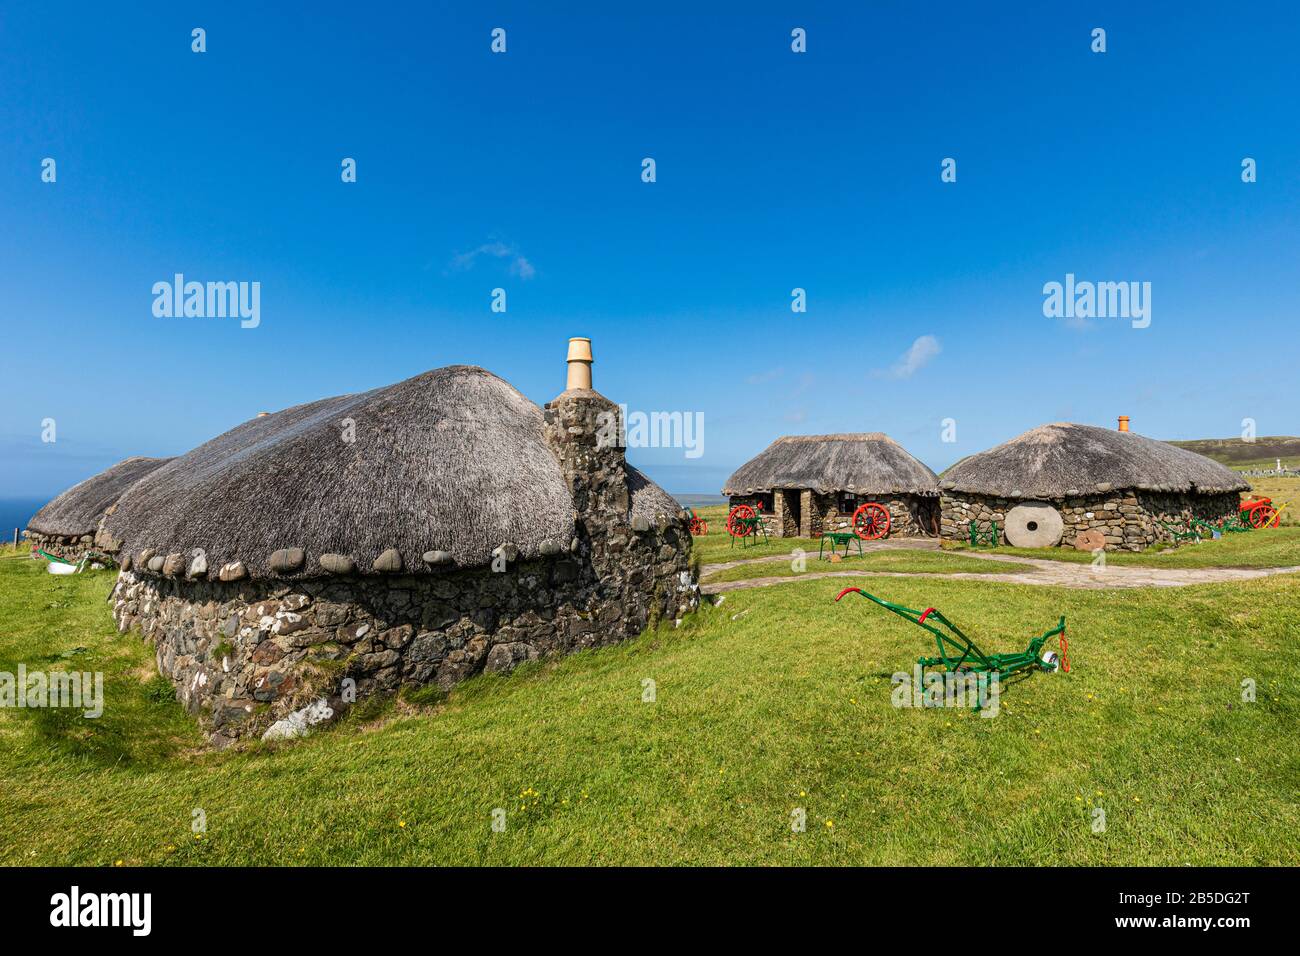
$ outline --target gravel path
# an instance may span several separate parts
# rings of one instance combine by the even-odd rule
[[[1023,571],[993,575],[973,573],[901,572],[860,570],[810,571],[795,576],[765,577],[701,585],[702,594],[715,594],[813,579],[841,577],[881,577],[936,578],[1091,589],[1157,587],[1182,587],[1192,585],[1256,579],[1274,575],[1300,572],[1300,566],[1268,568],[1162,568],[1110,565],[1100,568],[1085,564],[963,550],[960,556],[1025,566]],[[866,552],[885,550],[939,550],[938,541],[922,539],[914,541],[883,542],[863,547]],[[789,555],[739,560],[702,566],[702,577],[733,567],[766,562],[789,562]]]

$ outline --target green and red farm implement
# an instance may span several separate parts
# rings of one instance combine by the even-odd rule
[[[708,531],[708,526],[706,521],[702,518],[691,508],[685,509],[687,517],[689,533],[693,536],[700,536],[707,535]]]
[[[1030,640],[1024,651],[1005,653],[985,653],[953,623],[934,607],[920,611],[886,601],[855,587],[843,589],[835,598],[837,602],[848,593],[854,593],[921,627],[934,637],[938,653],[935,657],[918,657],[917,662],[923,672],[926,667],[942,667],[949,673],[988,674],[1002,680],[1016,673],[1039,671],[1070,671],[1065,617],[1061,617],[1057,626]],[[1042,650],[1053,637],[1057,639],[1058,649]]]
[[[756,543],[759,536],[765,540],[769,539],[763,509],[761,503],[756,508],[746,504],[735,505],[729,512],[726,523],[726,529],[731,538],[731,546],[739,538],[742,542],[742,546],[748,546],[751,537]]]
[[[1285,503],[1280,507],[1274,505],[1271,498],[1254,496],[1241,502],[1237,518],[1251,529],[1258,530],[1278,527],[1282,513],[1290,502]]]
[[[1188,520],[1185,527],[1161,521],[1162,525],[1175,542],[1189,540],[1220,539],[1224,534],[1239,533],[1279,527],[1281,516],[1291,502],[1277,506],[1267,497],[1253,496],[1240,502],[1239,511],[1215,521],[1194,517]]]
[[[891,513],[886,506],[876,502],[866,502],[855,509],[850,522],[853,534],[860,540],[876,540],[888,536],[892,523]],[[746,539],[751,537],[768,536],[761,503],[756,507],[746,504],[738,504],[730,510],[727,520],[727,530],[733,539]]]

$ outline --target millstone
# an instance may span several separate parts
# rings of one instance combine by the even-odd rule
[[[1015,547],[1038,548],[1055,546],[1061,539],[1063,531],[1063,519],[1055,508],[1044,502],[1027,502],[1011,508],[1006,515],[1004,529],[1008,543]]]

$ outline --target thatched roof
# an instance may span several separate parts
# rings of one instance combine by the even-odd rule
[[[900,493],[933,496],[938,494],[935,474],[884,433],[868,433],[781,437],[735,472],[726,482],[722,491],[723,495],[742,495],[779,489],[811,489],[820,493],[845,491],[865,495],[884,495]]]
[[[575,531],[573,501],[557,459],[544,439],[542,410],[499,377],[475,366],[450,366],[367,392],[328,398],[249,420],[159,469],[132,489],[105,523],[105,530],[129,552],[181,553],[188,562],[194,549],[203,548],[211,577],[226,563],[243,562],[251,578],[322,575],[321,555],[337,555],[352,559],[359,573],[370,574],[378,556],[395,548],[406,572],[421,573],[450,562],[462,567],[486,565],[499,545],[513,545],[522,559],[567,549]],[[677,513],[680,507],[639,473],[629,481],[633,513]],[[303,549],[306,561],[298,572],[271,571],[270,556],[281,549]],[[429,552],[444,552],[439,560],[424,560]]]
[[[960,460],[940,477],[941,489],[1018,499],[1049,499],[1081,496],[1120,490],[1226,492],[1247,490],[1249,486],[1236,472],[1204,456],[1132,432],[1068,423],[1042,425],[996,447]]]
[[[72,487],[52,500],[33,516],[28,525],[29,530],[45,535],[78,536],[94,533],[101,519],[129,487],[144,476],[173,459],[167,458],[130,457]]]
[[[658,485],[633,466],[626,464],[628,486],[631,498],[630,518],[642,517],[653,523],[661,515],[676,515],[682,510],[681,505]]]

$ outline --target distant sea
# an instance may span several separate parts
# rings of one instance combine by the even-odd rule
[[[672,496],[684,507],[692,508],[714,505],[723,505],[728,503],[728,498],[722,495],[710,494],[676,494]]]
[[[25,499],[0,499],[0,541],[11,542],[14,528],[25,529],[30,518],[42,507],[47,503],[48,499]]]
[[[14,528],[25,529],[30,518],[47,503],[48,499],[0,499],[0,540],[11,541]],[[683,507],[699,507],[726,504],[728,499],[722,495],[696,494],[678,494],[673,496]]]

